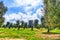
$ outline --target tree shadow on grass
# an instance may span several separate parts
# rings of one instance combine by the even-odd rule
[[[60,34],[60,33],[52,32],[44,32],[41,34]]]

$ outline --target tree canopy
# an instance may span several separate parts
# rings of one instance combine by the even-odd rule
[[[6,5],[5,7],[2,0],[0,3],[0,28],[1,26],[4,21],[3,15],[6,13],[7,9]]]
[[[44,24],[44,25],[48,30],[49,33],[49,30],[57,27],[57,25],[60,25],[60,18],[59,20],[60,16],[60,10],[59,6],[56,6],[59,4],[55,3],[58,1],[56,0],[44,0],[45,6],[45,15],[44,15],[42,23]]]

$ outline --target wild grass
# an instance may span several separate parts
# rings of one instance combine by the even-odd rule
[[[12,29],[4,28],[0,28],[0,38],[23,38],[27,40],[44,40],[43,36],[42,38],[43,32],[47,32],[47,29],[37,29],[35,27],[33,31],[32,32],[30,28],[25,29],[25,30],[22,28],[18,30],[16,29],[18,28],[10,28]],[[52,35],[53,34],[55,33],[60,34],[60,30],[59,29],[55,29],[50,31]],[[52,34],[52,32],[53,32],[53,33]],[[46,34],[45,33],[45,35],[46,35]]]

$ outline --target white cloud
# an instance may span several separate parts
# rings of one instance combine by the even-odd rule
[[[17,7],[30,5],[33,7],[36,7],[38,5],[43,5],[43,0],[13,0],[13,4],[12,2],[11,5],[8,7]]]
[[[41,16],[43,16],[43,14],[42,14],[43,12],[40,10],[44,8],[37,8],[37,6],[39,6],[39,5],[43,5],[43,1],[42,0],[14,0],[14,3],[10,7],[20,7],[20,6],[24,6],[25,9],[24,10],[26,12],[26,14],[20,12],[18,12],[18,14],[15,13],[12,13],[8,15],[8,14],[3,17],[5,17],[5,24],[7,21],[10,21],[10,20],[23,20],[24,22],[28,22],[28,20],[35,20],[35,19],[38,19],[40,24],[40,18],[41,18]],[[33,9],[33,8],[36,9],[37,8],[36,13],[34,13],[30,10]],[[38,15],[40,18],[37,17]],[[12,22],[15,23],[15,21]],[[17,9],[18,10],[18,9]],[[33,13],[33,14],[32,13]],[[31,14],[32,14],[32,15]]]
[[[28,14],[24,14],[20,12],[18,14],[14,13],[7,15],[3,16],[5,17],[5,23],[8,21],[12,22],[10,21],[13,20],[18,20],[22,21],[23,19],[24,22],[28,22],[29,20],[33,20],[38,19],[40,22],[40,18],[37,17],[37,13],[36,13],[32,15],[31,15],[27,13]],[[14,21],[13,21],[14,23],[16,22]]]
[[[44,12],[42,8],[40,10],[40,8],[36,11],[37,15],[43,16],[44,15],[43,11]]]

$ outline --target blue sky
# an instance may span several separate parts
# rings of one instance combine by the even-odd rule
[[[23,21],[22,20],[25,22],[28,22],[28,20],[33,20],[38,19],[39,21],[39,23],[41,23],[40,19],[43,15],[43,12],[40,10],[43,10],[44,4],[43,5],[43,0],[0,0],[1,1],[3,1],[4,5],[8,7],[8,10],[4,16],[5,18],[5,23],[8,21],[15,23],[16,19],[17,20]]]

